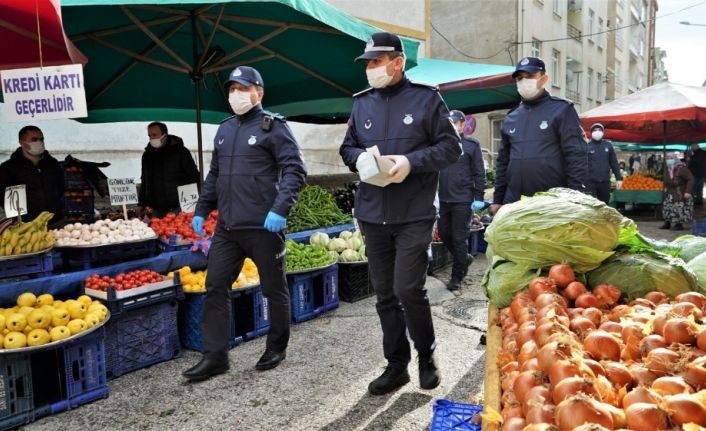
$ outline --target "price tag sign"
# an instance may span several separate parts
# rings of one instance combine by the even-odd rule
[[[180,186],[177,188],[179,197],[179,201],[182,212],[194,212],[199,198],[198,189],[196,183]]]
[[[17,185],[15,186],[6,187],[4,197],[4,211],[7,218],[15,217],[27,214],[27,208],[26,185]]]
[[[108,185],[111,205],[118,206],[138,203],[138,197],[137,190],[134,178],[112,178],[108,180]]]

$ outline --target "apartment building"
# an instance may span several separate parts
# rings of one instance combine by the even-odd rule
[[[653,78],[653,83],[656,83],[668,81],[668,73],[666,69],[664,60],[667,56],[666,51],[656,46],[653,50],[654,65]]]

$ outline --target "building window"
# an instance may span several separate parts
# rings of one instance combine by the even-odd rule
[[[551,76],[553,86],[559,88],[560,86],[559,80],[561,75],[561,55],[559,51],[555,49],[552,49],[551,69],[552,73],[552,78]]]
[[[553,0],[552,8],[553,12],[556,16],[561,17],[561,12],[560,8],[561,2],[560,0]]]
[[[644,57],[645,45],[645,43],[643,39],[641,38],[639,41],[639,55],[642,57]]]
[[[600,49],[604,47],[604,42],[606,34],[604,28],[604,22],[602,18],[598,18],[598,26],[597,30],[598,34],[596,35],[597,45]]]
[[[625,0],[617,0],[617,4],[621,7],[619,8],[624,8],[625,6]]]
[[[597,71],[596,76],[596,93],[595,97],[597,104],[602,99],[602,95],[603,81],[603,77],[601,73]]]
[[[594,72],[592,68],[588,68],[587,71],[587,90],[586,94],[588,99],[592,99],[593,97],[593,76]]]
[[[589,42],[593,42],[594,40],[594,25],[595,13],[593,10],[589,9],[588,18],[588,38]]]
[[[531,56],[541,58],[541,41],[537,39],[533,38],[532,40],[531,49]]]
[[[644,74],[640,73],[638,77],[637,84],[637,89],[639,90],[643,88],[644,80]]]
[[[501,133],[503,121],[502,119],[491,120],[491,138],[490,149],[491,155],[495,156],[500,148],[502,139]]]
[[[617,16],[616,21],[616,31],[615,29],[616,35],[616,48],[622,51],[623,49],[624,40],[623,31],[621,28],[623,26],[623,22],[621,18]]]

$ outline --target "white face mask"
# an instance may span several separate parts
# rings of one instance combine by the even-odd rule
[[[596,141],[601,141],[604,135],[604,133],[603,132],[599,130],[596,130],[592,132],[592,139]]]
[[[163,136],[159,138],[150,139],[149,143],[153,148],[157,149],[163,146],[165,144],[162,142],[162,138],[165,136]]]
[[[538,96],[542,89],[537,87],[538,79],[523,78],[516,83],[518,92],[521,97],[526,100],[531,100]]]
[[[42,155],[45,151],[45,146],[44,142],[40,141],[36,141],[34,142],[30,142],[29,145],[29,149],[26,149],[28,153],[34,156],[38,156]]]
[[[374,88],[378,89],[386,87],[392,81],[393,77],[387,74],[387,64],[385,65],[370,69],[366,69],[366,74],[369,85]]]
[[[251,101],[251,93],[239,90],[234,90],[229,95],[229,103],[234,112],[238,115],[243,115],[251,110],[254,106]]]

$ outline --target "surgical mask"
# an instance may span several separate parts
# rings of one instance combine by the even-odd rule
[[[523,78],[516,83],[518,92],[521,97],[526,100],[531,100],[535,98],[542,90],[542,88],[538,88],[537,85],[538,79]]]
[[[35,141],[33,142],[29,142],[29,149],[27,149],[27,152],[33,156],[37,156],[42,155],[45,151],[45,146],[44,142],[40,141]]]
[[[149,143],[153,148],[157,149],[163,146],[164,144],[162,141],[163,135],[162,137],[150,139]]]
[[[599,130],[596,130],[592,132],[592,139],[596,141],[601,141],[604,135],[604,133],[603,132]]]
[[[387,74],[387,65],[383,65],[375,68],[370,69],[366,69],[366,74],[369,85],[374,88],[378,89],[386,87],[392,81],[393,77]]]
[[[229,94],[229,103],[233,111],[238,115],[243,115],[251,110],[254,106],[251,101],[251,93],[239,90],[235,90]]]
[[[666,162],[667,166],[671,166],[670,167],[676,164],[676,160],[674,159],[670,159],[666,160]]]

